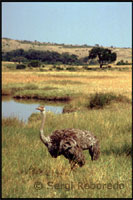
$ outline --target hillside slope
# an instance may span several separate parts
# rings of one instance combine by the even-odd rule
[[[36,42],[16,40],[5,38],[3,38],[2,41],[2,51],[5,52],[22,48],[22,49],[27,50],[31,49],[47,51],[55,51],[59,53],[61,53],[68,52],[68,53],[77,55],[79,58],[83,57],[88,56],[88,52],[90,51],[92,47],[90,46],[85,46],[87,45],[82,46],[78,45],[73,45],[55,44],[42,42],[42,43],[35,41]],[[130,64],[132,61],[132,55],[131,48],[109,48],[113,51],[117,53],[117,58],[116,62],[122,60],[126,61],[127,60]]]

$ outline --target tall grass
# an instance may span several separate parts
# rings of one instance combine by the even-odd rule
[[[108,109],[96,110],[92,110],[84,112],[67,113],[62,115],[58,114],[47,113],[46,122],[44,129],[45,134],[48,135],[56,129],[75,128],[90,130],[100,141],[101,154],[99,160],[92,162],[88,153],[88,151],[83,151],[86,158],[86,164],[82,168],[78,168],[74,171],[70,171],[70,166],[68,161],[62,155],[56,159],[52,158],[45,147],[40,140],[39,135],[39,129],[41,121],[41,117],[40,114],[33,114],[30,118],[28,124],[24,124],[15,119],[8,118],[2,120],[2,186],[2,194],[3,198],[50,198],[78,198],[82,197],[86,198],[131,198],[131,190],[132,192],[131,183],[132,177],[131,173],[132,169],[131,160],[131,154],[128,153],[131,151],[131,131],[132,127],[131,118],[131,105],[126,109],[120,106],[118,110],[111,111]]]
[[[12,93],[14,96],[16,92],[24,92],[26,89],[38,92],[44,88],[52,87],[57,88],[57,92],[58,94],[58,90],[67,91],[72,91],[71,93],[83,95],[89,95],[97,92],[98,94],[99,92],[106,93],[110,93],[112,92],[118,95],[120,94],[122,95],[129,96],[130,99],[131,97],[131,85],[132,81],[131,72],[122,72],[106,71],[108,72],[103,71],[99,72],[93,71],[91,72],[3,72],[2,75],[2,93]]]
[[[46,123],[44,130],[46,135],[57,129],[72,128],[78,128],[84,130],[90,130],[100,140],[101,155],[98,161],[92,162],[87,151],[83,152],[86,158],[86,165],[74,171],[70,171],[70,166],[68,161],[62,155],[56,159],[52,158],[48,152],[46,147],[42,144],[39,137],[40,119],[41,115],[33,113],[27,125],[15,118],[2,119],[2,194],[3,198],[52,198],[56,197],[63,198],[83,197],[92,198],[131,198],[131,182],[132,178],[131,173],[132,169],[131,164],[131,133],[132,129],[131,114],[131,104],[127,102],[126,97],[131,100],[131,85],[132,79],[131,72],[115,71],[105,71],[71,72],[67,71],[55,72],[50,71],[46,72],[29,71],[17,72],[6,71],[2,73],[2,93],[5,94],[21,97],[49,99],[54,100],[54,97],[59,100],[65,97],[69,98],[71,101],[65,109],[73,112],[55,115],[47,112]],[[101,93],[100,101],[104,102],[102,109],[88,109],[89,104],[91,97]],[[112,94],[116,96],[112,99],[108,95],[103,98],[103,94]],[[112,103],[108,105],[105,103]]]

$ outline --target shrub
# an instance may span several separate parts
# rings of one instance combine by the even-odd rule
[[[117,62],[117,65],[129,65],[128,61],[124,62],[125,61],[121,60]]]
[[[28,65],[28,67],[40,67],[41,66],[41,62],[37,60],[32,60]]]
[[[67,67],[66,70],[72,71],[76,71],[77,70],[73,67]]]
[[[56,70],[61,71],[59,70],[63,70],[64,69],[59,66],[58,67],[57,65]]]
[[[22,64],[18,64],[17,66],[16,64],[16,69],[25,69],[26,67],[26,66]]]
[[[97,94],[93,94],[90,98],[89,106],[88,107],[92,109],[95,108],[97,109],[102,108],[107,105],[112,101],[115,100],[115,101],[124,102],[130,103],[130,101],[127,97],[120,95],[118,95],[118,96],[112,93],[95,93]]]

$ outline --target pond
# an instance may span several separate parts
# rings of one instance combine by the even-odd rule
[[[62,104],[56,103],[52,104],[47,102],[47,103],[43,101],[27,100],[17,100],[10,97],[2,97],[2,117],[16,117],[21,120],[25,122],[27,122],[31,114],[36,112],[38,113],[38,111],[36,109],[37,107],[41,105],[45,106],[46,110],[46,111],[50,111],[56,114],[61,114],[63,111],[64,104],[60,103]]]

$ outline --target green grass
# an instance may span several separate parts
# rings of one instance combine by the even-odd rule
[[[14,84],[8,84],[4,85],[4,87],[2,89],[2,95],[7,95],[14,96],[17,92],[20,93],[24,92],[24,90],[33,90],[31,91],[39,89],[38,88],[38,86],[32,83],[24,84],[16,84],[12,83]]]
[[[83,151],[86,158],[86,164],[82,168],[78,168],[70,173],[70,166],[68,160],[61,156],[56,159],[52,158],[45,147],[40,140],[39,135],[39,129],[41,121],[41,115],[33,113],[28,122],[28,124],[25,124],[16,118],[7,118],[2,120],[2,197],[5,198],[62,198],[110,198],[131,198],[132,194],[132,169],[131,154],[127,155],[131,149],[131,134],[132,130],[131,113],[131,105],[128,104],[128,107],[122,106],[118,104],[116,109],[109,109],[89,110],[89,111],[60,114],[56,115],[49,112],[47,113],[46,124],[44,129],[46,136],[56,129],[75,128],[90,130],[100,141],[101,154],[99,160],[92,162],[88,153],[88,151]],[[38,182],[42,185],[35,186]]]
[[[82,84],[82,83],[74,81],[69,81],[65,80],[59,81],[53,80],[51,81],[47,81],[46,85],[39,87],[39,85],[37,84],[31,83],[17,84],[11,83],[13,84],[7,84],[3,86],[2,91],[2,95],[10,95],[15,98],[30,99],[50,100],[57,101],[68,101],[74,98],[75,97],[81,95],[73,88],[69,88],[69,85],[75,85]],[[58,85],[57,86],[56,88],[54,85]],[[59,86],[60,84],[61,86],[62,87],[57,87]],[[68,85],[67,86],[67,88],[64,86]]]
[[[74,95],[73,91],[69,90],[56,89],[58,90],[53,89],[47,90],[47,89],[45,90],[29,90],[19,91],[15,93],[14,98],[25,98],[29,99],[29,98],[33,99],[48,100],[57,101],[55,100],[62,101],[67,101],[71,100],[71,96],[75,96]]]

